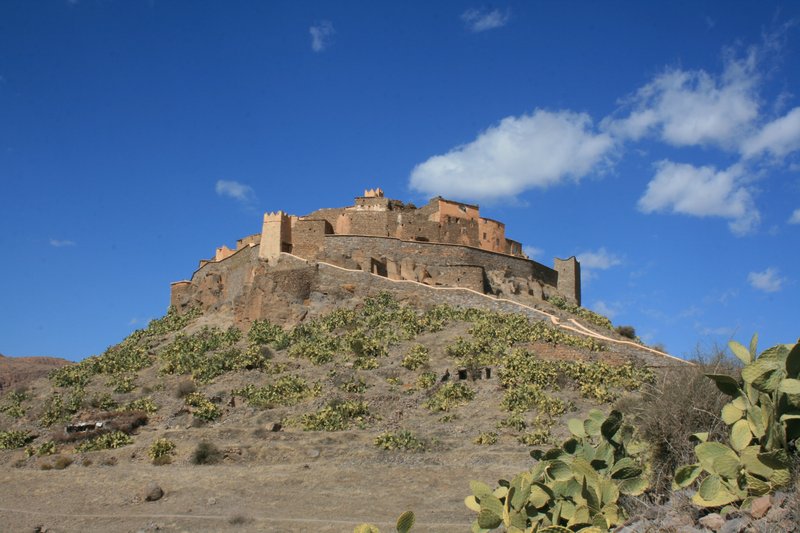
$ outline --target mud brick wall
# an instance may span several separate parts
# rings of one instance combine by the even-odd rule
[[[554,270],[533,261],[474,248],[435,243],[401,241],[397,239],[349,235],[326,235],[324,250],[321,260],[328,260],[335,264],[341,264],[342,259],[352,258],[354,252],[362,251],[377,259],[386,258],[398,262],[405,258],[409,258],[418,264],[434,266],[471,265],[481,266],[486,270],[507,271],[512,277],[537,279],[550,286],[557,287],[559,274]]]

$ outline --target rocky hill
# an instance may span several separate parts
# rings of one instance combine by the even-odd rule
[[[374,284],[340,285],[337,293],[310,293],[302,314],[289,313],[283,321],[256,320],[245,327],[228,312],[170,312],[100,355],[58,369],[21,390],[0,395],[0,465],[4,486],[13,487],[0,504],[0,522],[13,532],[42,527],[50,531],[223,530],[266,531],[351,531],[358,523],[371,522],[386,530],[403,510],[415,510],[419,531],[464,532],[476,515],[464,506],[471,478],[490,484],[531,467],[530,450],[558,443],[570,435],[570,420],[595,416],[593,409],[608,413],[614,405],[641,406],[643,390],[663,387],[664,374],[687,364],[616,334],[607,319],[557,299],[530,308],[511,301],[450,293],[434,300],[429,289],[390,292],[394,285],[376,276]],[[637,522],[643,527],[660,527],[650,518]]]
[[[411,292],[404,295],[344,287],[343,307],[330,306],[326,294],[313,295],[307,303],[308,314],[293,326],[255,320],[248,329],[238,329],[226,314],[169,313],[102,354],[59,369],[31,383],[26,393],[5,393],[0,400],[0,431],[20,436],[20,448],[0,452],[0,464],[5,472],[37,478],[67,461],[88,466],[79,470],[105,479],[113,471],[137,480],[142,473],[163,480],[203,474],[204,469],[193,465],[202,441],[218,450],[220,464],[252,472],[263,468],[274,472],[292,464],[313,467],[323,479],[337,469],[346,478],[393,465],[428,479],[427,468],[451,469],[445,477],[495,472],[528,464],[530,446],[551,442],[565,435],[563,420],[628,394],[656,378],[645,361],[668,365],[680,363],[628,342],[605,327],[601,316],[592,322],[545,303],[541,312],[574,320],[589,331],[602,331],[612,342],[557,326],[545,314],[508,313],[503,302],[471,308],[425,301]],[[147,452],[162,437],[175,446],[170,463],[154,470]],[[441,530],[462,530],[470,511],[450,502],[453,524]],[[397,514],[391,499],[385,505],[363,511],[363,518],[372,520]],[[452,501],[467,488],[465,476],[441,495]],[[321,528],[313,520],[290,530],[341,531],[342,525]],[[413,506],[421,519],[427,513],[423,505],[406,498],[404,505]],[[70,496],[53,497],[67,515]],[[172,504],[179,505],[177,493],[191,489],[172,486]],[[109,501],[98,498],[94,511],[99,513]],[[27,527],[30,521],[15,515],[14,524]],[[119,480],[129,493],[133,497],[138,489]],[[408,487],[397,492],[400,499],[413,494]],[[329,494],[334,502],[347,494]],[[304,516],[298,508],[285,513]],[[61,490],[56,482],[46,492]],[[314,510],[315,521],[325,519]]]
[[[49,357],[11,357],[0,354],[0,395],[6,390],[24,386],[30,382],[40,377],[45,376],[54,369],[71,363],[64,359]]]

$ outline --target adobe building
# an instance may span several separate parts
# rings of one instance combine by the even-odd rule
[[[386,198],[381,189],[373,189],[356,198],[353,206],[320,209],[305,216],[289,215],[281,211],[264,214],[261,232],[238,240],[235,250],[224,246],[217,249],[214,258],[202,261],[190,280],[172,283],[171,302],[179,311],[192,306],[216,309],[228,305],[243,320],[260,318],[272,295],[287,293],[300,297],[313,291],[320,265],[363,271],[392,280],[408,280],[436,287],[457,287],[532,303],[556,295],[576,304],[581,304],[580,266],[576,258],[556,259],[552,269],[526,257],[519,242],[506,238],[504,223],[479,216],[479,207],[436,197],[421,207]]]

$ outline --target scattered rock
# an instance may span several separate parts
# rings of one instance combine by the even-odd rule
[[[212,497],[210,498],[208,498],[206,503],[210,506],[216,505],[217,501],[216,498]]]
[[[766,519],[771,523],[775,522],[779,522],[785,518],[786,518],[789,513],[789,509],[775,506],[768,511],[766,515]]]
[[[712,513],[699,519],[699,523],[704,527],[713,531],[718,531],[725,525],[725,521],[718,513]]]
[[[769,511],[771,506],[770,495],[766,494],[753,500],[751,504],[749,514],[754,518],[758,519],[762,517]]]
[[[162,498],[164,493],[160,486],[154,482],[149,482],[144,491],[144,501],[156,501]]]
[[[742,517],[730,519],[720,528],[718,533],[738,533],[744,530],[748,524],[748,520]]]
[[[312,458],[316,458],[320,456],[320,451],[316,449],[313,449],[308,452],[308,456]]]

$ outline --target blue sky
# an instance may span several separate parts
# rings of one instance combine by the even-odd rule
[[[672,354],[689,357],[697,347],[760,334],[763,346],[797,339],[800,222],[800,4],[796,2],[232,2],[139,0],[0,1],[0,262],[0,354],[51,355],[77,359],[99,352],[167,310],[170,282],[190,277],[199,259],[212,256],[214,248],[260,230],[261,212],[281,209],[301,215],[320,207],[349,205],[365,188],[381,186],[390,197],[419,203],[436,194],[480,204],[483,215],[506,222],[508,236],[523,243],[536,259],[551,266],[553,257],[580,256],[584,270],[583,305],[609,315],[616,324],[632,324],[646,341],[663,343]]]

